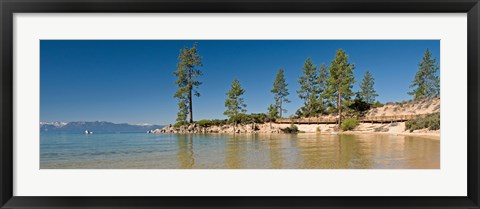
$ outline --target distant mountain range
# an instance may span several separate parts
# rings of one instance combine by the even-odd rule
[[[129,132],[144,132],[164,127],[160,125],[146,124],[138,124],[134,125],[125,123],[120,123],[120,124],[109,122],[102,121],[98,121],[90,122],[81,121],[79,122],[40,122],[40,131],[43,132],[69,133],[84,133],[86,130],[91,131],[94,133],[106,133]]]

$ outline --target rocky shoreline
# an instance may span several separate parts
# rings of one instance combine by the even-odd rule
[[[250,124],[224,125],[219,126],[215,126],[203,127],[197,124],[193,124],[176,127],[171,125],[163,127],[162,129],[156,129],[149,132],[152,133],[284,133],[283,129],[279,127],[272,124],[267,123],[261,124],[254,123]]]
[[[354,129],[350,131],[340,131],[336,124],[295,124],[296,128],[298,128],[299,133],[342,134],[383,134],[406,135],[428,136],[440,139],[440,130],[431,131],[427,129],[417,130],[411,132],[405,129],[405,122],[399,122],[397,123],[387,123],[381,124],[361,123]],[[193,124],[176,127],[171,125],[163,127],[162,129],[156,129],[149,132],[150,133],[159,134],[164,133],[195,134],[199,134],[218,133],[222,134],[245,133],[272,133],[276,134],[281,133],[289,133],[290,124],[265,123],[261,124],[257,123],[252,123],[250,124],[224,125],[204,127],[197,124]]]

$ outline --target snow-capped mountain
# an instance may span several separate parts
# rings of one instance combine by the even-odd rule
[[[110,122],[102,121],[87,122],[85,121],[80,121],[76,122],[40,122],[40,132],[48,132],[71,133],[83,133],[86,129],[95,133],[105,133],[128,132],[146,132],[154,129],[161,128],[164,126],[149,124],[139,124],[135,125],[124,123],[119,124]]]
[[[64,122],[40,122],[40,126],[49,126],[62,127],[66,125],[68,123]]]
[[[133,124],[131,125],[142,126],[153,126],[154,124],[145,123],[141,123],[139,124]]]

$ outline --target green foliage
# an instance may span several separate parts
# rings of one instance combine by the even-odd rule
[[[316,70],[317,68],[312,62],[309,57],[305,62],[302,70],[303,74],[299,79],[300,88],[297,92],[300,98],[304,100],[304,106],[300,107],[296,112],[294,117],[315,117],[326,112],[326,102],[329,96],[327,92],[328,82],[328,73],[326,65],[322,64],[319,69],[319,71]]]
[[[269,119],[267,115],[263,113],[255,114],[248,114],[240,113],[236,115],[229,118],[228,122],[231,123],[243,124],[258,123],[264,123],[268,121],[269,121]]]
[[[330,67],[330,76],[328,80],[328,89],[327,91],[331,101],[335,101],[341,121],[342,111],[342,101],[346,101],[350,100],[351,96],[353,95],[352,88],[355,81],[353,73],[354,65],[348,62],[348,55],[342,49],[338,49],[335,57],[332,61]]]
[[[436,58],[432,58],[432,54],[430,52],[427,48],[422,60],[419,64],[419,68],[410,87],[415,89],[412,91],[407,93],[414,96],[414,99],[421,99],[421,98],[437,96],[440,94],[440,80],[438,75],[439,71],[439,65]]]
[[[316,70],[317,68],[313,63],[310,57],[308,58],[307,58],[302,69],[302,71],[303,75],[299,77],[298,83],[300,84],[300,88],[297,92],[300,98],[305,100],[307,101],[313,97],[317,91],[317,87],[318,77]]]
[[[203,59],[197,52],[197,44],[196,42],[192,48],[184,47],[186,48],[181,49],[178,57],[177,70],[173,73],[177,78],[174,84],[177,84],[178,88],[174,95],[174,96],[178,101],[179,111],[177,115],[177,122],[186,121],[186,115],[190,114],[190,123],[194,122],[193,121],[193,113],[192,94],[199,97],[198,86],[203,84],[197,80],[202,74],[202,72],[196,68],[202,66],[201,60]]]
[[[373,103],[371,107],[374,108],[382,107],[385,105],[383,104],[378,101],[374,102],[376,103]]]
[[[440,113],[434,113],[429,115],[424,118],[419,118],[407,121],[405,124],[405,130],[410,130],[411,133],[415,130],[423,129],[427,128],[430,130],[439,130],[440,128]]]
[[[282,129],[281,130],[285,133],[298,133],[299,131],[297,126],[293,124],[291,124],[290,127],[289,127]]]
[[[227,121],[226,119],[221,120],[219,119],[215,119],[211,120],[211,125],[218,125],[216,126],[220,125],[224,125],[228,122]]]
[[[233,123],[242,124],[253,123],[253,119],[246,114],[240,113],[232,116],[228,119],[228,123]]]
[[[207,127],[211,126],[210,121],[211,120],[204,119],[203,120],[197,121],[195,123],[202,127]]]
[[[297,118],[304,117],[314,117],[325,112],[326,111],[323,105],[322,106],[319,100],[315,100],[310,102],[310,108],[307,108],[307,106],[300,107],[295,113],[295,117]]]
[[[371,105],[365,101],[364,100],[360,95],[360,93],[357,93],[356,97],[352,103],[347,106],[354,112],[352,113],[356,116],[364,116],[366,112],[370,109]]]
[[[326,109],[325,104],[325,100],[329,99],[328,98],[328,91],[327,93],[328,86],[328,82],[329,74],[328,76],[327,66],[324,64],[323,64],[320,66],[318,78],[317,82],[318,84],[319,102],[320,106],[321,104],[322,114]]]
[[[257,123],[264,123],[269,121],[269,118],[267,114],[263,113],[253,113],[249,115],[251,116],[249,117],[252,117],[254,122]]]
[[[227,124],[227,120],[221,120],[217,119],[209,120],[203,119],[205,120],[201,120],[196,122],[195,123],[202,127],[219,126],[221,126]]]
[[[314,116],[310,114],[315,113],[314,109],[316,104],[315,104],[318,100],[319,93],[318,78],[317,67],[315,66],[310,58],[307,58],[302,69],[303,75],[299,77],[298,83],[300,84],[300,88],[297,92],[300,99],[304,100],[304,106],[302,112],[309,116]]]
[[[178,105],[179,109],[177,113],[177,117],[176,122],[179,123],[187,123],[187,116],[189,112],[187,107],[186,98],[178,98]]]
[[[334,106],[331,104],[329,104],[326,110],[326,113],[329,114],[334,114],[338,113],[338,109]]]
[[[178,127],[186,125],[188,125],[190,124],[186,121],[178,121],[180,122],[176,122],[174,125],[174,127]]]
[[[366,102],[369,104],[373,104],[375,101],[375,97],[379,96],[378,95],[375,90],[374,87],[374,79],[372,74],[367,70],[360,85],[360,89],[361,89],[360,93],[360,97]]]
[[[300,107],[300,108],[296,110],[295,114],[291,115],[291,118],[296,119],[303,117],[304,117],[305,113],[304,112],[305,107]]]
[[[282,117],[283,112],[287,113],[286,109],[283,109],[282,106],[283,103],[289,103],[290,101],[286,98],[289,94],[287,87],[288,85],[285,80],[284,73],[283,69],[279,69],[274,82],[273,85],[273,89],[270,91],[274,94],[275,106],[275,107],[279,109],[277,111],[279,115],[279,117]]]
[[[270,104],[268,108],[268,117],[270,121],[275,121],[276,118],[279,118],[279,111],[278,113],[279,108],[278,108],[274,105]]]
[[[245,91],[241,86],[238,80],[236,79],[235,78],[233,82],[232,82],[230,91],[226,93],[227,97],[228,97],[225,102],[225,106],[227,109],[224,113],[224,115],[226,115],[231,118],[239,114],[240,113],[245,113],[246,111],[246,103],[245,105],[244,100],[241,96],[245,93]]]
[[[354,118],[348,118],[344,120],[341,124],[341,129],[344,131],[353,130],[357,125],[358,127],[359,123],[358,119]]]

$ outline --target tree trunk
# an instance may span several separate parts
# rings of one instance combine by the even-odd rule
[[[280,105],[279,106],[280,108],[279,113],[279,117],[282,118],[282,111],[283,113],[282,105],[282,101],[280,101]]]
[[[322,109],[324,109],[324,101],[323,96],[320,96],[320,100]]]
[[[236,129],[237,123],[235,120],[234,125],[233,131],[235,135],[236,132]]]
[[[192,83],[191,72],[190,70],[188,75],[189,77],[189,84],[190,82],[188,99],[189,101],[189,112],[190,118],[189,122],[192,123],[193,123],[193,107],[192,102],[193,104],[192,99],[192,88],[193,90]]]
[[[190,88],[189,95],[189,109],[190,115],[189,113],[190,117],[190,123],[193,123],[193,113],[192,98],[192,91]]]
[[[339,125],[338,123],[339,127],[341,124],[341,94],[339,90],[338,95],[338,99],[337,103],[338,107],[339,121],[338,119],[339,123],[338,121]]]

